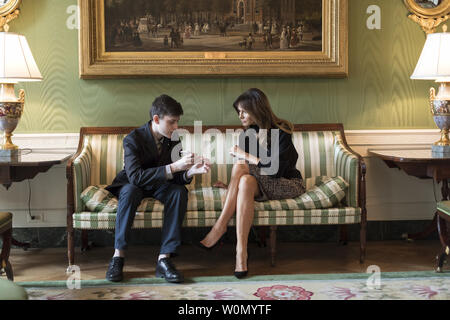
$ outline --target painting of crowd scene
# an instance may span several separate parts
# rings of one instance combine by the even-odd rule
[[[140,52],[155,51],[279,51],[322,51],[322,0],[104,0],[105,16],[105,48],[107,52],[136,51]]]

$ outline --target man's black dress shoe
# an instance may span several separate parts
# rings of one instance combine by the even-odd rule
[[[117,282],[121,281],[123,278],[123,272],[124,258],[122,257],[113,257],[108,267],[108,269],[106,275],[106,280],[110,281]]]
[[[176,270],[175,266],[169,258],[163,258],[158,261],[156,268],[156,277],[163,278],[167,281],[173,283],[180,283],[184,281],[184,277],[183,276],[180,272]]]

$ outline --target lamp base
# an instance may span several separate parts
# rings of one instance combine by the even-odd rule
[[[450,156],[450,145],[432,145],[432,153],[435,154],[442,154]]]
[[[0,163],[3,162],[13,162],[18,161],[20,150],[16,149],[14,150],[0,150]]]
[[[13,151],[18,149],[18,146],[12,143],[11,136],[12,138],[12,133],[9,133],[5,132],[4,136],[4,140],[3,144],[0,144],[0,151]]]

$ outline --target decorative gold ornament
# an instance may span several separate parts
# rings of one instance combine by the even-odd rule
[[[434,33],[439,25],[446,21],[450,18],[450,0],[404,0],[405,5],[411,13],[408,16],[411,20],[419,24],[423,30],[427,34]]]
[[[8,33],[9,27],[8,23],[19,16],[20,11],[18,8],[20,5],[22,0],[0,0],[0,31],[4,31]]]

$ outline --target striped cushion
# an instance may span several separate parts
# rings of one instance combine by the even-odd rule
[[[274,211],[270,210],[256,211],[253,223],[257,226],[282,225],[323,225],[350,224],[359,223],[361,219],[361,208],[343,207],[338,208],[303,210],[280,210]],[[74,228],[85,229],[115,229],[115,213],[81,212],[73,214],[73,224]],[[209,227],[214,225],[221,212],[219,211],[187,211],[183,222],[183,226],[188,227]],[[163,217],[163,212],[137,212],[132,228],[158,228],[162,227]],[[235,226],[235,219],[233,217],[228,225]]]
[[[117,212],[118,200],[114,195],[105,189],[104,190],[105,185],[98,186],[90,186],[83,191],[81,195],[81,199],[85,204],[88,209],[94,212],[102,212],[113,213]],[[138,212],[153,211],[162,212],[164,208],[163,204],[157,200],[150,198],[144,198],[137,209]]]
[[[319,185],[325,181],[329,179],[329,177],[325,176],[319,176],[315,177],[311,177],[303,180],[303,183],[306,191],[308,191],[314,187]]]
[[[330,208],[334,206],[338,205],[345,196],[345,191],[348,187],[348,183],[341,177],[336,177],[332,178],[328,178],[324,180],[319,184],[313,187],[299,197],[295,199],[298,203],[301,209],[309,209]]]
[[[104,189],[104,186],[90,186],[84,190],[81,194],[81,198],[84,203],[88,209],[94,212],[116,212],[118,203],[117,198],[113,194],[108,191]]]

